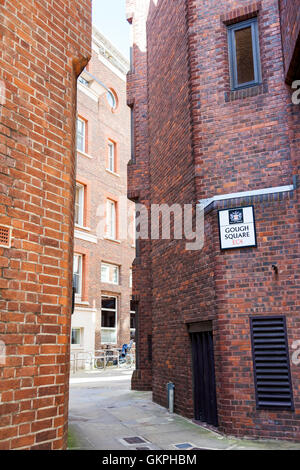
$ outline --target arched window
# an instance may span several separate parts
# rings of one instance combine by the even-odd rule
[[[112,109],[115,109],[117,105],[117,100],[115,94],[110,90],[108,90],[106,96],[107,96],[107,100],[109,104]]]

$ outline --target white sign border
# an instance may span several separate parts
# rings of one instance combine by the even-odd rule
[[[231,207],[224,209],[219,209],[218,212],[218,218],[219,236],[220,251],[235,249],[240,248],[238,249],[253,248],[257,248],[256,224],[255,217],[254,205],[245,205],[247,206]],[[247,208],[251,208],[252,210],[253,218],[253,222],[254,234],[255,244],[244,246],[238,246],[223,248],[222,245],[221,233],[220,220],[220,212],[221,212],[238,209],[244,209]]]

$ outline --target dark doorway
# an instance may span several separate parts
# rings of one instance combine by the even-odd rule
[[[194,382],[194,409],[195,419],[217,427],[218,425],[217,406],[216,397],[215,374],[214,362],[213,339],[212,331],[191,332],[192,346],[193,372]]]

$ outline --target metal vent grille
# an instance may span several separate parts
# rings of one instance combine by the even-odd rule
[[[264,408],[293,409],[293,399],[289,359],[285,317],[281,316],[274,317],[250,317],[255,384],[257,408]]]
[[[0,246],[10,247],[10,229],[7,227],[0,226]]]

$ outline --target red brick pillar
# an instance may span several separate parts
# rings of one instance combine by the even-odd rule
[[[91,0],[82,0],[45,2],[22,0],[9,1],[3,0],[0,7],[2,22],[2,45],[0,56],[0,251],[0,449],[61,449],[66,447],[68,410],[68,391],[73,231],[73,215],[75,167],[75,152],[76,78],[90,58],[91,14]]]

